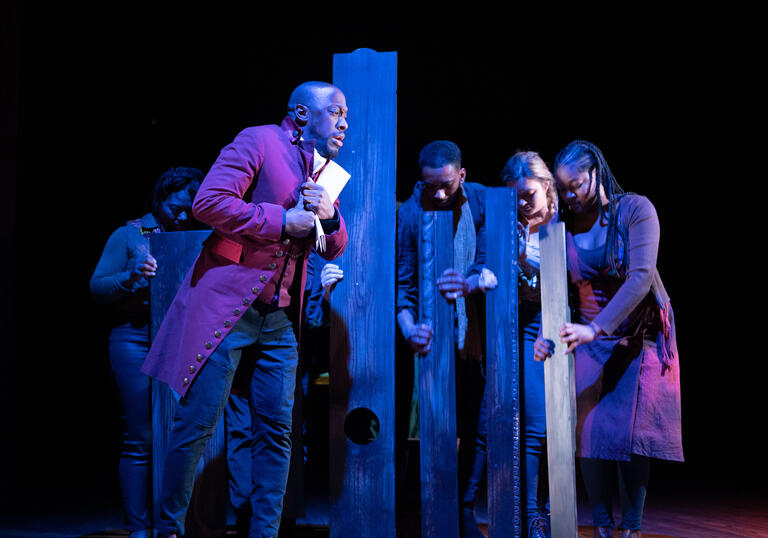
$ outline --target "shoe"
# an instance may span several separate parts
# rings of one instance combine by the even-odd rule
[[[474,509],[470,506],[465,506],[462,510],[459,531],[460,538],[485,538],[483,534],[479,530],[474,514]]]
[[[629,529],[621,529],[621,538],[642,538],[642,533],[640,529],[633,531]]]
[[[531,519],[529,523],[528,532],[529,538],[550,538],[549,526],[547,518],[540,516]]]
[[[613,533],[613,527],[594,527],[594,538],[613,538],[614,534]]]

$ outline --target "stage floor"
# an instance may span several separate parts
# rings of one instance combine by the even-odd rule
[[[650,492],[646,505],[643,536],[650,538],[670,537],[681,538],[768,537],[768,492],[762,495],[697,489],[674,492],[668,490],[664,492]],[[0,537],[27,538],[72,538],[76,537],[99,538],[128,537],[128,532],[122,528],[122,517],[119,505],[113,501],[105,501],[96,506],[81,506],[77,508],[49,509],[40,514],[33,511],[3,517],[0,521]],[[307,516],[298,521],[292,536],[296,538],[318,538],[328,536],[327,504],[320,497],[310,497],[307,502]],[[590,538],[592,534],[591,521],[587,505],[582,499],[579,505],[579,537]],[[477,516],[481,523],[481,531],[487,532],[484,522],[484,515],[481,511]],[[362,529],[358,538],[365,538],[366,532]]]

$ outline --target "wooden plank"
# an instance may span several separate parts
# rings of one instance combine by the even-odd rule
[[[578,535],[575,466],[575,442],[576,408],[573,354],[565,354],[566,346],[560,342],[559,329],[569,318],[565,240],[565,227],[563,222],[549,224],[540,228],[542,323],[543,337],[555,343],[554,354],[544,362],[547,429],[548,475],[549,481],[551,530],[552,536],[573,537]]]
[[[224,532],[226,524],[226,512],[228,499],[224,420],[220,420],[206,448],[199,468],[187,517],[186,526],[190,535],[208,535],[212,532]],[[211,231],[187,231],[150,234],[150,251],[157,261],[158,270],[150,285],[151,335],[155,335],[178,289],[200,252],[202,243]],[[154,514],[158,513],[158,504],[164,463],[174,416],[176,401],[173,391],[164,383],[152,380],[153,428],[153,500]]]
[[[486,229],[493,238],[493,247],[487,250],[486,266],[497,276],[498,287],[486,293],[486,347],[488,431],[487,457],[488,461],[488,513],[489,537],[518,537],[522,535],[521,483],[520,466],[519,349],[517,303],[517,190],[506,187],[486,188]]]
[[[369,49],[360,49],[351,53],[333,55],[333,83],[344,92],[349,110],[349,134],[337,160],[352,176],[341,195],[341,209],[349,234],[349,242],[345,252],[336,262],[344,272],[344,279],[338,284],[331,297],[330,434],[330,537],[359,536],[363,531],[371,537],[395,537],[394,422],[395,261],[396,122],[397,54],[393,52],[378,53]]]
[[[453,266],[453,211],[422,212],[419,229],[419,322],[433,327],[433,337],[430,351],[422,357],[419,366],[419,405],[422,537],[447,538],[458,537],[458,497],[456,435],[455,354],[454,316],[453,307],[439,295],[436,282],[444,270]]]
[[[150,293],[151,323],[151,337],[156,334],[180,286],[196,259],[202,247],[202,243],[210,234],[211,230],[199,230],[195,231],[157,233],[149,235],[150,243],[150,251],[158,262],[157,275],[151,280]]]

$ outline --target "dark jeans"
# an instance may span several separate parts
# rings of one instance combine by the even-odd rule
[[[618,479],[620,501],[622,510],[622,521],[618,528],[633,530],[640,530],[649,476],[650,458],[633,454],[629,462],[596,459],[590,458],[580,458],[580,465],[588,497],[592,512],[594,525],[602,527],[613,527],[614,523],[612,508],[613,493]]]
[[[297,399],[294,406],[294,421],[300,416],[301,423],[295,424],[292,436],[294,453],[291,465],[297,464],[297,455],[303,454],[304,480],[309,480],[309,470],[322,477],[323,483],[327,482],[328,464],[328,437],[329,427],[327,387],[318,387],[313,384],[320,374],[329,372],[330,328],[325,326],[315,327],[303,325],[297,380],[301,394],[296,392]],[[251,421],[249,401],[250,383],[253,369],[252,350],[245,350],[234,379],[230,396],[225,409],[229,495],[230,501],[239,523],[250,515],[251,453]],[[286,501],[290,502],[290,483]],[[303,443],[303,447],[297,446],[299,438]],[[292,514],[284,513],[284,517],[290,518]],[[301,435],[296,431],[301,427]]]
[[[157,529],[163,534],[183,533],[183,525],[194,482],[195,473],[205,446],[225,408],[234,376],[240,362],[243,348],[256,345],[250,384],[251,444],[252,465],[250,502],[251,512],[250,537],[275,537],[278,532],[290,461],[291,444],[290,433],[298,357],[296,340],[292,325],[284,310],[256,305],[246,312],[209,358],[187,395],[178,402],[165,465]]]
[[[151,480],[151,463],[152,431],[150,378],[139,371],[149,350],[149,329],[148,325],[126,323],[112,329],[109,341],[109,357],[119,392],[122,414],[122,441],[118,472],[122,494],[126,525],[129,531],[145,530],[151,527],[149,511]]]
[[[524,449],[524,459],[523,463],[525,500],[524,509],[529,522],[538,517],[547,515],[549,511],[549,498],[547,474],[546,414],[544,378],[544,362],[535,362],[533,346],[541,326],[541,311],[540,304],[527,301],[521,301],[518,308],[520,349],[521,353],[521,373],[523,392],[521,402],[523,421],[522,425]]]
[[[483,366],[480,361],[471,359],[456,359],[455,365],[457,435],[460,439],[458,455],[458,492],[461,504],[465,506],[473,506],[485,470],[487,451],[487,410],[485,398],[486,381]],[[418,472],[418,461],[409,463],[407,442],[409,431],[409,418],[414,391],[414,384],[418,384],[414,370],[414,354],[409,345],[398,330],[396,344],[396,368],[395,385],[396,391],[395,428],[396,432],[395,447],[396,493],[398,509],[401,513],[407,512],[419,503],[419,494],[411,490],[407,482],[406,469],[415,466]]]
[[[457,435],[460,439],[458,453],[458,492],[463,506],[470,506],[474,503],[485,468],[487,453],[487,408],[485,395],[486,381],[483,369],[483,365],[480,361],[471,359],[459,359],[455,361],[457,430]]]
[[[243,519],[250,515],[251,471],[251,462],[252,458],[251,449],[252,441],[250,407],[248,392],[231,393],[225,409],[226,431],[226,446],[229,494],[230,502],[237,517],[238,526],[243,525]]]

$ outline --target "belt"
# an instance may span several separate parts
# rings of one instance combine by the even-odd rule
[[[243,260],[244,256],[243,250],[246,250],[242,244],[219,234],[215,229],[208,238],[202,244],[212,252],[226,259],[239,264]]]

